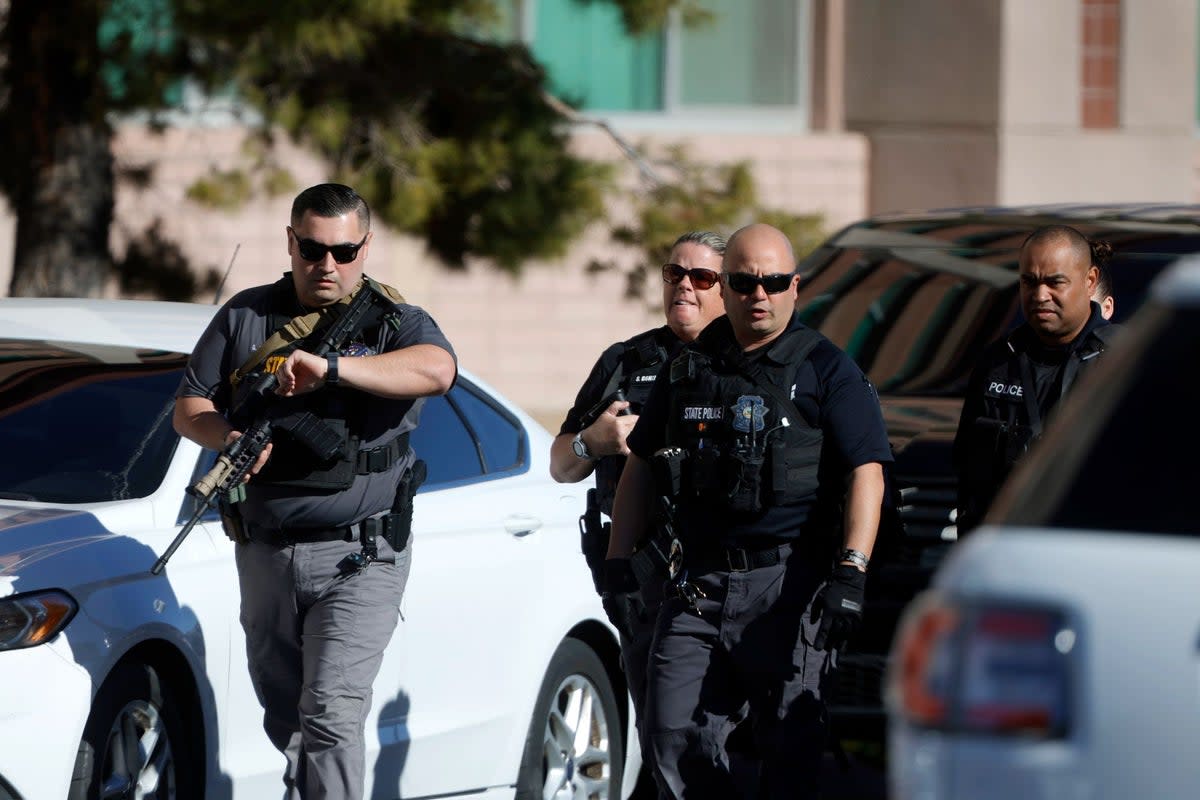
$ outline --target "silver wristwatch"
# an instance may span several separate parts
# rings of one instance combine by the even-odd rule
[[[585,460],[594,460],[594,456],[592,455],[582,437],[582,430],[574,436],[571,444],[574,454],[579,458]]]

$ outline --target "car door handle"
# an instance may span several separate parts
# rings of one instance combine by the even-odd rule
[[[505,519],[505,529],[511,534],[519,537],[528,535],[540,529],[542,525],[542,520],[534,515],[526,514],[512,514]]]

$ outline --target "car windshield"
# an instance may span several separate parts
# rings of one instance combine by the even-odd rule
[[[61,503],[87,503],[146,497],[158,487],[179,439],[171,424],[174,392],[180,380],[187,357],[176,353],[101,346],[0,340],[0,448],[6,455],[0,463],[0,498]]]
[[[848,228],[801,262],[802,281],[797,307],[805,324],[816,328],[854,358],[881,392],[898,395],[960,396],[983,348],[1021,323],[1016,263],[1023,239],[1047,220],[1038,217],[1008,218],[958,217],[859,224]],[[1200,252],[1200,227],[1189,223],[1080,222],[1073,225],[1089,238],[1111,242],[1115,251],[1108,265],[1112,277],[1116,311],[1113,322],[1123,322],[1142,303],[1149,282],[1181,253]]]
[[[1192,494],[1200,483],[1200,463],[1194,455],[1200,447],[1200,425],[1196,425],[1196,409],[1200,407],[1200,385],[1188,374],[1200,360],[1200,312],[1196,309],[1168,309],[1153,305],[1125,330],[1125,346],[1115,346],[1098,368],[1079,383],[1076,396],[1069,397],[1060,416],[1002,492],[988,518],[989,523],[1026,526],[1046,526],[1077,529],[1200,535],[1200,526]]]

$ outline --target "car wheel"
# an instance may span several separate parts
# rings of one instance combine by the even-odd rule
[[[619,800],[624,749],[620,717],[616,697],[604,666],[598,657],[588,646],[576,639],[565,639],[552,657],[536,702],[518,778],[516,799],[524,800]]]
[[[183,728],[178,708],[168,686],[162,683],[155,668],[142,664],[126,663],[118,666],[97,692],[78,750],[68,800],[104,800],[112,798],[179,800],[199,796],[199,779],[187,768],[190,762],[183,744]]]

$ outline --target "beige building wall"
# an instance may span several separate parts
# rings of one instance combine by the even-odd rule
[[[995,201],[997,176],[1002,3],[991,0],[845,0],[845,112],[847,128],[864,133],[870,141],[871,172],[868,195],[869,211],[878,212],[980,204]]]
[[[1008,0],[1004,6],[1004,37],[1000,131],[995,202],[1007,204],[1062,202],[1190,202],[1195,194],[1195,179],[1189,167],[1195,150],[1197,4],[1192,0],[1128,0],[1122,4],[1118,129],[1090,130],[1080,127],[1082,44],[1080,3],[1071,0]]]
[[[1187,202],[1197,193],[1191,167],[1195,146],[1197,4],[1192,0],[1127,0],[1121,4],[1120,127],[1108,131],[1081,128],[1082,0],[846,0],[846,126],[864,133],[870,141],[871,172],[868,204],[871,212],[985,204],[1134,201]]]

